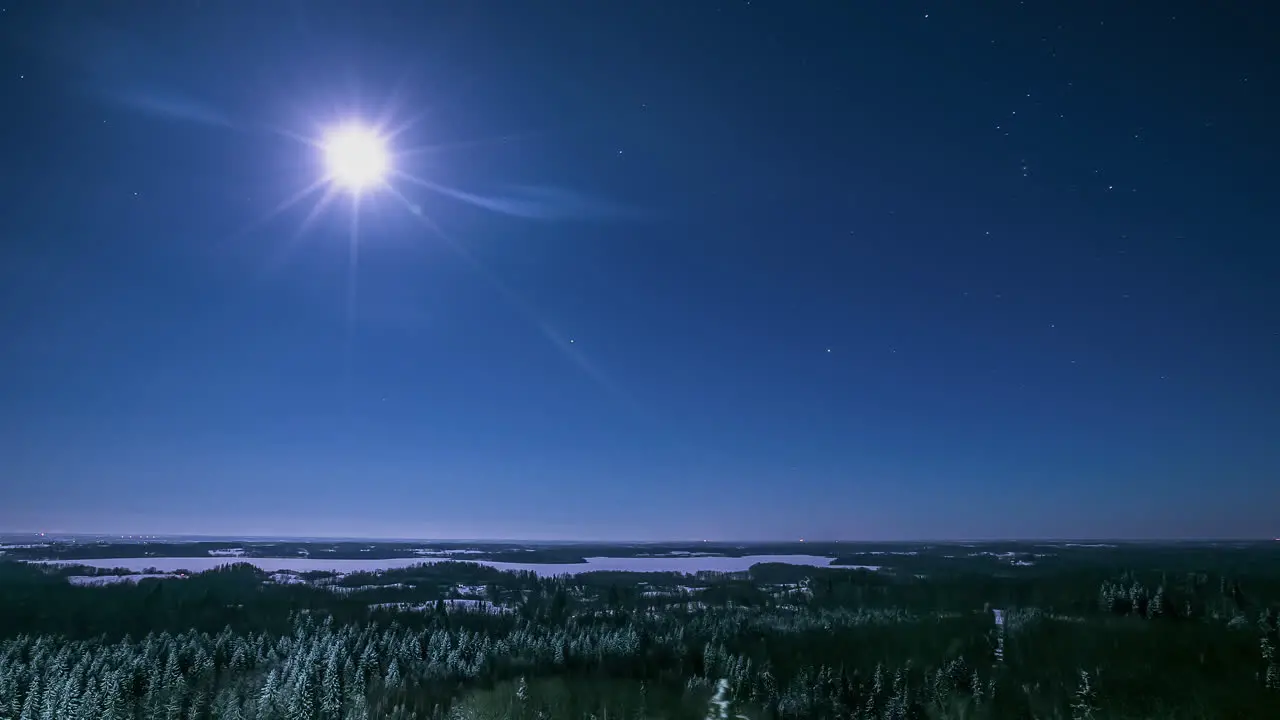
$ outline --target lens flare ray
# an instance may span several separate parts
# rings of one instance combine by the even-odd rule
[[[626,393],[580,351],[560,332],[553,327],[532,304],[522,297],[485,266],[482,262],[426,215],[415,210],[416,206],[406,197],[393,187],[388,187],[388,192],[412,214],[419,218],[429,229],[484,278],[504,299],[512,308],[525,317],[563,357],[585,374],[602,389],[626,405],[634,409],[638,407],[634,399]]]
[[[324,169],[321,177],[290,196],[240,234],[260,226],[308,198],[320,193],[282,252],[289,254],[298,239],[306,234],[341,194],[350,199],[347,235],[346,319],[347,331],[345,350],[348,369],[354,349],[352,333],[356,318],[361,235],[361,208],[376,195],[386,195],[404,208],[456,254],[474,268],[505,301],[531,324],[560,355],[608,394],[637,411],[639,406],[529,303],[493,273],[396,186],[393,181],[402,181],[440,196],[498,214],[529,219],[567,218],[589,206],[588,202],[554,202],[558,199],[577,197],[567,191],[523,192],[517,197],[491,197],[454,188],[410,173],[397,165],[409,157],[504,141],[511,137],[427,146],[397,152],[391,142],[411,127],[417,119],[386,130],[388,123],[366,124],[353,120],[330,126],[314,138],[280,128],[273,132],[304,145],[317,153]]]

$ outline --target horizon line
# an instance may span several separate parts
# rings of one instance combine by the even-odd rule
[[[853,544],[890,544],[1029,543],[1034,542],[1071,543],[1075,542],[1110,543],[1265,542],[1280,541],[1280,537],[1103,537],[1099,536],[1065,537],[924,538],[914,539],[835,539],[809,540],[802,538],[780,539],[685,539],[677,538],[653,540],[627,539],[536,539],[511,537],[465,538],[387,537],[352,535],[282,535],[189,533],[16,531],[0,530],[0,537],[43,537],[48,539],[90,537],[145,540],[178,539],[215,541],[268,541],[335,542],[348,541],[394,543],[565,544],[668,545],[792,545]]]

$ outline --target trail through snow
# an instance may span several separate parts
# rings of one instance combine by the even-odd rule
[[[708,711],[707,720],[731,720],[728,711],[730,702],[727,697],[728,687],[728,679],[718,679],[716,687],[716,691],[710,701],[711,706]],[[739,714],[734,715],[734,720],[750,720],[745,715]]]

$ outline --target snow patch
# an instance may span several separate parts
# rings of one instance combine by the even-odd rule
[[[657,558],[668,557],[723,557],[722,553],[705,552],[699,551],[673,550],[663,553],[639,553],[635,557]]]
[[[130,582],[135,584],[143,580],[152,579],[184,578],[188,576],[172,573],[142,573],[130,575],[69,576],[65,579],[71,584],[78,586],[102,586]]]
[[[342,595],[347,595],[360,592],[376,590],[395,589],[412,589],[414,586],[401,583],[389,583],[381,585],[344,586],[331,584],[320,585],[327,590]]]
[[[460,555],[474,555],[485,554],[485,551],[474,549],[438,549],[419,548],[412,550],[416,555],[421,556],[434,557]]]
[[[499,614],[515,612],[512,608],[493,604],[484,600],[472,599],[447,599],[443,601],[446,611],[453,610],[460,611],[487,612],[491,614]],[[425,603],[378,603],[369,605],[370,610],[377,610],[381,609],[399,612],[432,612],[435,608],[435,602]]]
[[[292,572],[276,572],[269,577],[269,581],[278,584],[305,584],[306,582],[302,577]]]
[[[920,553],[917,551],[869,551],[862,553],[857,553],[864,555],[882,556],[886,555],[899,556],[915,556]]]
[[[728,698],[728,680],[722,678],[717,681],[716,690],[710,701],[710,706],[706,720],[731,720],[728,711],[730,702]],[[737,713],[734,720],[749,720],[746,716]]]

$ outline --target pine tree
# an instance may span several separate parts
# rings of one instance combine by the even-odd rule
[[[1099,594],[1099,605],[1102,610],[1109,613],[1115,611],[1115,595],[1111,585],[1109,582],[1104,581],[1101,586]]]
[[[1148,606],[1149,615],[1152,617],[1158,617],[1163,616],[1165,612],[1165,608],[1164,585],[1159,585]]]
[[[304,671],[300,680],[289,695],[286,705],[286,713],[288,720],[314,720],[314,687],[311,673]]]
[[[62,720],[58,716],[58,702],[62,690],[61,673],[61,667],[55,664],[49,670],[49,676],[45,682],[40,704],[41,708],[40,720]]]
[[[172,684],[167,695],[166,702],[164,708],[164,717],[168,720],[182,720],[186,698],[187,690],[185,679],[179,676]]]
[[[268,720],[275,717],[275,710],[277,699],[279,678],[277,670],[273,668],[268,674],[258,697],[257,710],[257,715],[260,720]]]
[[[338,659],[339,648],[335,646],[331,652],[324,672],[323,687],[321,702],[321,713],[326,720],[335,720],[340,717],[343,703],[342,684],[342,675]]]
[[[342,720],[370,720],[370,714],[367,699],[362,695],[357,695]]]
[[[1088,672],[1082,669],[1079,672],[1079,681],[1072,705],[1072,720],[1094,720],[1096,716],[1096,696]]]
[[[385,678],[384,683],[388,690],[394,691],[398,690],[401,682],[401,677],[399,664],[397,660],[393,658],[390,663]]]
[[[191,695],[187,716],[191,718],[202,718],[206,716],[207,709],[210,707],[211,703],[208,690],[202,687],[194,690]]]
[[[218,692],[214,701],[212,717],[218,720],[245,720],[240,700],[236,693],[229,688],[224,688]]]
[[[100,693],[96,683],[90,682],[86,688],[80,699],[77,715],[72,717],[78,717],[84,720],[100,720],[104,714],[103,711]]]
[[[18,720],[39,720],[42,714],[43,709],[40,702],[43,696],[41,690],[41,675],[37,673],[32,679]]]
[[[777,682],[770,668],[766,667],[761,673],[760,677],[759,688],[760,701],[768,708],[773,708],[777,703],[779,692]]]
[[[60,690],[55,712],[58,718],[76,718],[79,714],[81,702],[81,693],[78,681],[75,675],[69,675],[64,680]]]
[[[521,705],[527,704],[529,697],[529,689],[525,677],[521,676],[518,681],[516,692],[516,697]]]
[[[1142,610],[1141,606],[1141,602],[1144,596],[1144,590],[1140,584],[1135,580],[1129,589],[1128,593],[1129,607],[1130,614],[1141,614]]]
[[[1263,636],[1260,642],[1262,658],[1265,664],[1264,679],[1264,686],[1270,689],[1280,689],[1280,671],[1277,667],[1275,646],[1270,637]]]
[[[120,681],[120,675],[118,671],[107,672],[102,684],[101,720],[123,720],[126,716]]]

